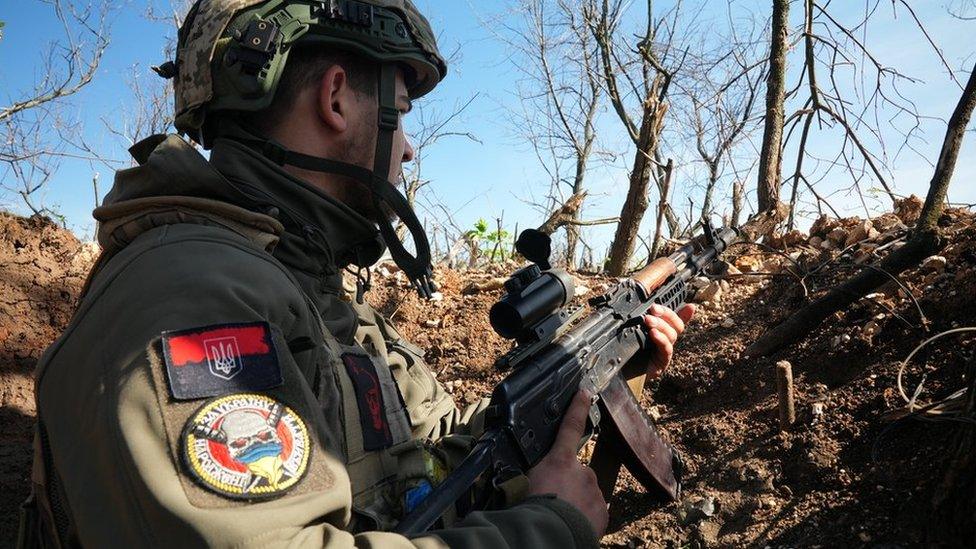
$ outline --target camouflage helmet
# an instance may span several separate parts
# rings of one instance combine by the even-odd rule
[[[439,52],[430,24],[409,0],[197,0],[191,8],[179,33],[176,63],[162,69],[175,79],[176,129],[200,141],[208,113],[225,110],[258,112],[271,104],[290,53],[296,45],[318,45],[359,55],[378,63],[394,63],[409,67],[408,89],[412,98],[424,96],[446,76],[447,64]]]

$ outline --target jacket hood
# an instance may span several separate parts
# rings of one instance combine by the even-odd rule
[[[366,267],[376,262],[384,250],[377,228],[365,218],[303,181],[292,176],[261,155],[235,140],[221,139],[215,142],[209,162],[192,146],[177,135],[157,135],[140,142],[130,150],[138,166],[117,172],[112,190],[93,214],[100,223],[97,238],[103,249],[110,253],[119,249],[143,232],[159,225],[183,221],[221,224],[258,242],[288,266],[316,276],[333,275],[350,264]]]

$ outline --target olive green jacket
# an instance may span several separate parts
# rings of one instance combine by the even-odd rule
[[[404,480],[396,448],[428,447],[444,456],[445,448],[465,448],[480,415],[459,412],[425,365],[418,350],[402,340],[390,323],[370,308],[350,301],[341,287],[340,267],[374,262],[382,251],[374,229],[346,208],[234,141],[217,141],[210,163],[177,136],[157,136],[133,148],[139,166],[120,172],[105,205],[96,211],[103,254],[92,274],[73,321],[41,359],[37,375],[39,431],[34,477],[42,532],[53,533],[67,546],[374,547],[595,547],[596,538],[582,513],[556,498],[531,498],[508,510],[472,513],[454,526],[412,539],[369,529],[390,527],[388,513],[399,505],[376,487]],[[177,398],[168,335],[179,330],[263,322],[272,342],[263,358],[280,370],[281,382],[265,389],[225,391],[252,394],[283,405],[294,443],[299,424],[307,429],[309,447],[302,450],[305,460],[281,479],[293,477],[289,489],[272,489],[270,498],[232,498],[201,481],[191,454],[202,446],[186,445],[203,409],[224,395],[208,393],[200,398]],[[383,380],[392,376],[399,399],[384,391],[386,416],[395,423],[397,413],[405,415],[411,440],[380,452],[364,451],[363,416],[343,364],[344,353],[365,351]]]

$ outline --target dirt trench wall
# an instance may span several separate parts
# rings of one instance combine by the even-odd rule
[[[41,353],[61,332],[70,318],[85,277],[94,259],[95,249],[93,245],[83,245],[70,233],[46,218],[35,217],[26,219],[0,212],[0,495],[0,545],[5,546],[15,538],[19,515],[18,507],[28,494],[32,435],[35,413],[33,390],[33,372]]]

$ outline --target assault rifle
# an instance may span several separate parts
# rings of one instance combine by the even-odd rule
[[[485,430],[467,458],[398,525],[395,531],[407,535],[425,532],[452,504],[463,498],[482,475],[494,486],[530,470],[550,451],[570,402],[581,388],[594,396],[588,422],[599,434],[590,466],[596,470],[605,497],[609,500],[622,463],[648,491],[666,501],[680,498],[682,463],[676,451],[660,437],[652,421],[639,404],[644,372],[626,372],[629,359],[653,346],[642,319],[653,303],[676,309],[687,301],[689,280],[704,273],[739,234],[732,228],[714,230],[706,222],[703,234],[667,258],[660,258],[600,297],[592,298],[588,315],[583,307],[569,307],[575,293],[571,276],[550,266],[551,243],[548,236],[532,230],[521,233],[516,246],[521,254],[534,263],[516,272],[506,283],[507,294],[490,309],[491,325],[500,336],[518,341],[515,347],[496,361],[496,368],[514,369],[493,391],[485,416]]]

